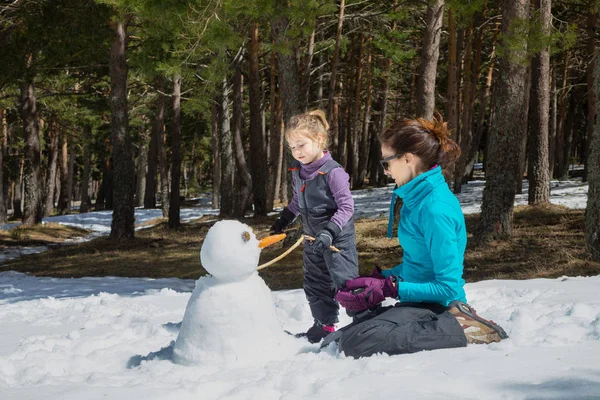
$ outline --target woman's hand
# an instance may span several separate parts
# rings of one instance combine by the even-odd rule
[[[387,297],[397,298],[398,292],[393,277],[382,278],[366,277],[359,277],[347,281],[344,288],[337,293],[335,297],[340,304],[349,311],[358,312],[368,309],[373,309]]]

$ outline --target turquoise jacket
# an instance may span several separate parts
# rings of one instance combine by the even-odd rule
[[[384,272],[386,276],[392,274],[398,278],[399,300],[406,302],[433,302],[447,305],[453,300],[467,301],[464,290],[463,267],[464,253],[467,241],[467,236],[464,217],[458,200],[449,189],[441,172],[441,168],[439,166],[419,175],[409,182],[394,190],[395,195],[403,199],[398,230],[398,238],[403,251],[403,262],[392,269]]]

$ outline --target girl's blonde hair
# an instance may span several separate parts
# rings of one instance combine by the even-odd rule
[[[317,109],[309,112],[293,116],[290,120],[285,131],[285,139],[289,142],[293,137],[302,136],[309,138],[311,140],[319,143],[321,150],[326,149],[328,145],[329,135],[328,136],[329,125],[325,113],[321,110]],[[321,135],[323,140],[321,142],[318,135]]]

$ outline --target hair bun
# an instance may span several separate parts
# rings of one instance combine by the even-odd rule
[[[444,122],[442,117],[438,112],[438,115],[432,117],[432,120],[428,120],[421,118],[417,119],[421,125],[431,133],[438,141],[442,150],[447,151],[449,150],[448,141],[450,137],[451,133],[447,126],[447,122]]]

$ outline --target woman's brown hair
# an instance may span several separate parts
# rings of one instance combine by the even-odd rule
[[[437,164],[445,169],[453,164],[458,158],[461,152],[459,146],[450,137],[450,132],[447,127],[447,123],[443,122],[442,117],[438,116],[430,120],[420,118],[416,119],[408,119],[398,120],[379,136],[380,143],[394,150],[395,154],[411,153],[419,157],[425,165],[423,166],[426,170]]]

